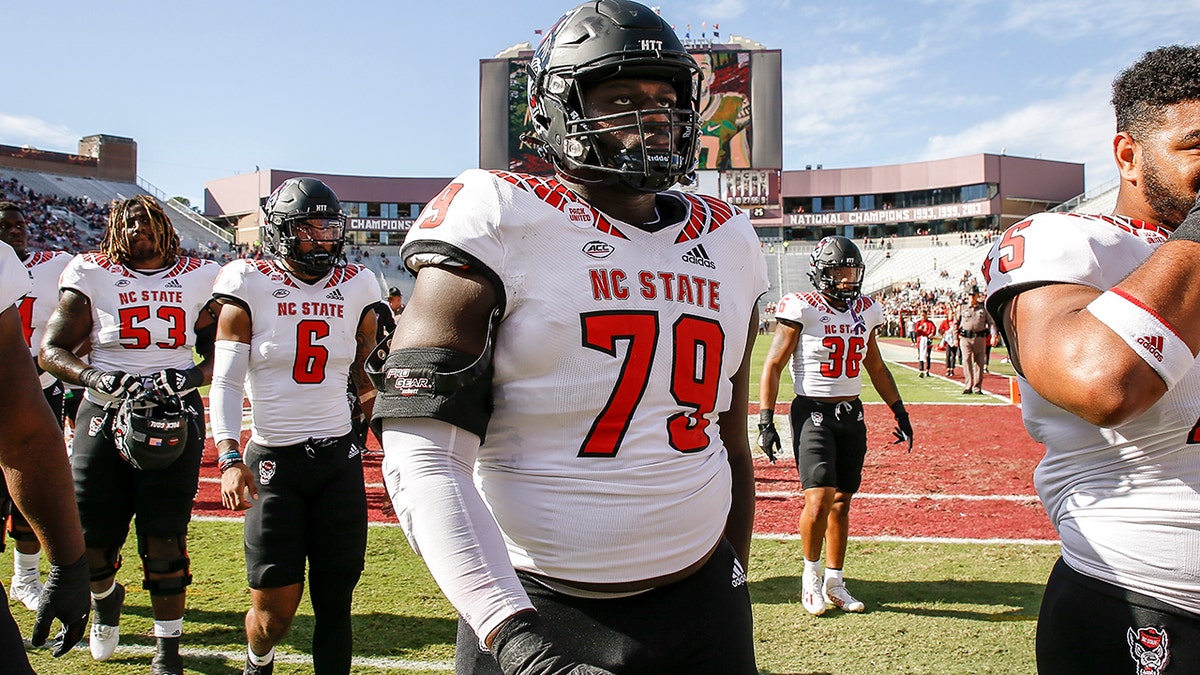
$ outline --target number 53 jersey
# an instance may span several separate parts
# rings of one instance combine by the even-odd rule
[[[213,282],[220,268],[215,262],[181,255],[172,266],[153,272],[132,271],[97,252],[76,255],[62,272],[60,287],[78,292],[89,299],[92,308],[91,365],[102,370],[118,370],[140,375],[147,375],[166,368],[183,369],[193,366],[194,327],[201,311],[211,298]],[[84,395],[91,398],[93,394],[90,390]]]
[[[495,342],[494,409],[476,465],[476,483],[503,531],[514,566],[561,579],[601,583],[643,579],[674,572],[700,559],[722,535],[731,498],[729,463],[716,423],[733,399],[732,377],[741,365],[755,303],[767,287],[765,260],[748,217],[717,199],[672,191],[656,196],[665,225],[655,231],[638,228],[596,210],[554,179],[470,169],[459,176],[427,207],[410,232],[401,253],[409,268],[452,261],[470,266],[492,280],[505,305]]]

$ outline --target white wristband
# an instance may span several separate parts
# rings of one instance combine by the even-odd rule
[[[1087,308],[1092,314],[1124,340],[1126,344],[1155,370],[1170,389],[1193,367],[1197,358],[1171,325],[1135,298],[1119,290],[1111,289],[1090,302]]]

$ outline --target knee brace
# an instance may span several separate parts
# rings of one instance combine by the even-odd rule
[[[9,537],[18,542],[35,542],[39,540],[28,522],[20,512],[14,509],[8,516],[7,531]]]
[[[120,553],[121,547],[119,544],[108,547],[105,551],[105,565],[97,567],[89,567],[89,573],[90,581],[97,582],[116,576],[115,575],[122,565],[122,559]]]
[[[149,591],[152,596],[170,596],[184,593],[186,588],[193,581],[190,572],[190,560],[181,536],[166,538],[178,542],[178,554],[168,557],[151,556],[149,550],[148,537],[139,533],[138,538],[139,554],[142,560],[144,576],[143,589]],[[160,578],[151,578],[151,574],[160,575],[172,573],[183,571],[183,575]]]

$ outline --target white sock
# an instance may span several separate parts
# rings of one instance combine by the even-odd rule
[[[274,648],[272,647],[267,654],[262,656],[256,655],[248,644],[247,653],[248,660],[254,665],[259,666],[265,666],[271,663],[274,657]]]
[[[821,561],[812,561],[805,558],[804,561],[804,575],[819,575],[818,567]]]
[[[113,593],[116,587],[115,578],[112,585],[105,591],[98,593],[94,592],[94,590],[91,594],[92,598],[96,600],[102,600],[106,598]]]
[[[824,573],[824,578],[827,585],[844,585],[843,570],[826,567]]]
[[[22,553],[19,551],[14,551],[14,577],[19,580],[26,581],[38,580],[39,576],[40,551],[29,554]]]
[[[157,638],[179,638],[182,634],[182,628],[183,620],[181,616],[180,618],[173,620],[162,620],[154,619],[153,626],[154,636]]]

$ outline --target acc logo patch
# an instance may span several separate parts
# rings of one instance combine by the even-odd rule
[[[615,248],[609,244],[601,241],[590,241],[582,247],[582,252],[591,257],[597,259],[602,259],[607,257],[615,251]]]
[[[1127,629],[1127,641],[1130,647],[1130,654],[1137,664],[1137,674],[1142,675],[1161,675],[1170,661],[1169,640],[1165,628],[1157,627],[1140,627],[1136,631],[1132,628]]]
[[[127,287],[132,282],[128,279],[123,278],[115,282],[114,287]]]
[[[287,289],[276,289],[272,294],[274,297],[279,298],[287,297],[291,292]]]

